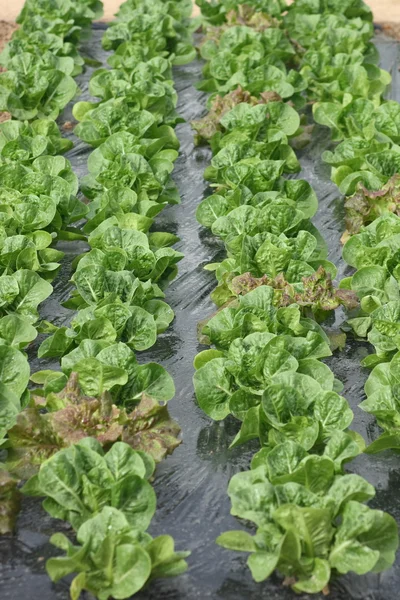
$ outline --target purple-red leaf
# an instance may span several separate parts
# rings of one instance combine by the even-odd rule
[[[122,440],[130,445],[137,450],[142,450],[151,455],[156,462],[160,462],[167,455],[172,453],[173,451],[182,441],[178,438],[181,430],[178,424],[170,417],[166,406],[161,406],[153,399],[144,395],[140,403],[133,412],[128,415],[128,422],[124,429]]]
[[[222,97],[218,95],[215,98],[208,114],[200,120],[192,121],[191,125],[197,133],[196,140],[198,144],[211,139],[216,132],[221,130],[220,121],[225,114],[231,110],[237,105],[242,103],[246,103],[252,106],[259,104],[265,104],[269,102],[281,100],[281,97],[275,91],[266,91],[260,94],[260,99],[253,96],[239,86],[236,89]]]
[[[346,212],[345,223],[346,221],[346,233],[344,239],[345,241],[348,235],[353,235],[359,232],[362,226],[369,224],[382,215],[389,213],[393,213],[400,216],[400,174],[395,174],[379,191],[370,191],[360,183],[355,194],[347,198],[344,205]]]

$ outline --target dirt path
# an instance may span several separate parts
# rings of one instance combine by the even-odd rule
[[[398,22],[400,23],[400,0],[366,0],[373,10],[375,15],[375,20],[381,22],[385,21]],[[24,3],[24,0],[15,0],[11,4],[9,0],[0,0],[0,19],[6,21],[14,21]],[[112,18],[122,1],[123,0],[104,0],[104,18],[108,20]]]

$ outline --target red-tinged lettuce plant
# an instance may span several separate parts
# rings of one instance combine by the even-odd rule
[[[242,4],[228,11],[226,15],[226,27],[233,27],[239,25],[244,25],[250,27],[256,31],[262,32],[271,27],[272,26],[277,26],[279,21],[265,12],[259,12],[256,8],[251,6],[248,4]]]
[[[359,232],[363,226],[373,222],[377,218],[388,213],[393,213],[400,217],[400,175],[396,173],[383,187],[377,191],[368,190],[364,185],[360,184],[355,194],[347,198],[345,202],[346,218],[346,230],[344,239]]]
[[[330,274],[321,265],[312,275],[302,278],[302,283],[293,285],[287,281],[282,273],[273,278],[266,275],[258,278],[253,276],[248,272],[242,275],[234,277],[231,281],[226,283],[233,297],[242,296],[261,286],[271,286],[274,290],[274,306],[279,307],[285,307],[296,304],[302,308],[305,314],[311,312],[323,318],[323,313],[337,308],[342,305],[349,310],[357,308],[359,303],[355,291],[335,288]]]
[[[196,0],[196,4],[200,7],[203,20],[203,27],[207,25],[207,30],[210,25],[217,26],[221,26],[220,29],[224,29],[224,24],[228,23],[231,26],[237,24],[244,24],[255,27],[260,23],[259,30],[262,31],[261,23],[269,23],[268,27],[273,26],[277,27],[279,23],[278,20],[281,16],[282,12],[287,9],[285,0],[244,0],[240,1],[232,0],[225,0],[214,2],[210,2],[206,0]]]
[[[278,23],[277,19],[264,12],[259,12],[253,7],[245,4],[232,7],[230,10],[228,9],[225,15],[225,22],[220,24],[202,24],[202,28],[204,34],[199,45],[200,50],[205,44],[217,44],[224,33],[233,27],[240,26],[244,26],[250,28],[256,32],[262,33],[271,27],[276,27]]]
[[[202,118],[198,120],[192,121],[191,125],[197,133],[195,140],[197,144],[209,141],[217,131],[221,131],[222,128],[220,122],[223,116],[239,104],[246,103],[252,106],[259,104],[265,104],[272,101],[280,101],[281,97],[275,91],[266,91],[260,94],[259,98],[252,95],[247,91],[238,86],[236,89],[223,96],[217,95],[212,101],[209,112]]]
[[[122,440],[134,448],[144,450],[153,457],[156,462],[159,462],[174,451],[175,448],[180,445],[181,441],[179,435],[181,430],[177,422],[170,418],[166,405],[162,406],[151,397],[144,395],[141,401],[132,412],[127,415],[127,420],[122,433]]]
[[[3,469],[0,464],[0,535],[8,534],[13,532],[17,515],[20,507],[20,494],[17,488],[18,480],[11,476],[7,470]]]
[[[80,389],[77,373],[72,373],[64,389],[58,393],[50,393],[45,397],[32,395],[30,405],[18,414],[15,425],[9,430],[7,443],[9,468],[23,478],[34,473],[41,464],[59,450],[70,446],[87,437],[93,437],[103,448],[110,448],[115,442],[122,440],[135,449],[148,452],[157,463],[174,450],[182,441],[178,439],[180,432],[180,426],[169,417],[167,408],[145,394],[131,413],[113,404],[110,393],[106,391],[97,397],[85,396]]]

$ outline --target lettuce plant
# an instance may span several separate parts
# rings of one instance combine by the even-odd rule
[[[192,121],[191,125],[197,133],[196,139],[197,143],[206,142],[210,142],[214,135],[223,130],[221,121],[224,115],[229,112],[237,105],[245,103],[250,106],[254,106],[272,101],[280,101],[281,99],[279,95],[273,92],[264,92],[259,99],[240,87],[239,85],[235,90],[223,96],[217,95],[212,99],[209,112],[200,120]]]
[[[21,496],[17,486],[18,481],[13,477],[0,464],[0,505],[1,509],[0,516],[0,535],[9,534],[14,532],[16,520],[16,516],[19,512]]]
[[[27,0],[20,14],[17,19],[17,23],[24,25],[37,17],[50,21],[57,20],[69,25],[72,31],[63,36],[68,39],[75,33],[73,41],[77,41],[76,34],[81,33],[83,28],[89,27],[94,19],[102,16],[102,3],[98,0],[82,0],[78,2],[71,0]],[[40,30],[38,26],[36,30]]]
[[[184,64],[194,59],[196,54],[191,44],[191,31],[188,17],[191,13],[188,3],[171,1],[154,3],[146,0],[139,3],[126,3],[120,13],[122,18],[111,24],[103,38],[103,47],[107,50],[115,49],[124,42],[131,44],[137,43],[152,46],[156,49],[158,55],[164,56],[172,55],[174,64]]]
[[[68,57],[57,57],[50,52],[40,58],[28,52],[24,52],[13,57],[8,63],[8,70],[0,74],[0,109],[9,112],[15,118],[22,120],[31,120],[37,118],[46,118],[53,119],[57,118],[60,112],[77,93],[79,89],[71,76],[74,68],[73,59]]]
[[[303,317],[299,306],[295,304],[280,308],[274,305],[274,289],[269,286],[263,285],[242,296],[219,311],[204,322],[201,331],[203,335],[202,341],[213,344],[219,349],[227,349],[232,341],[238,337],[245,337],[245,334],[264,332],[305,337],[310,333],[316,333],[317,345],[322,353],[319,357],[330,356],[328,339],[321,327],[312,319]]]
[[[84,60],[80,55],[75,45],[70,42],[65,42],[62,36],[57,35],[53,33],[38,31],[27,32],[22,28],[17,31],[4,49],[0,56],[0,62],[4,67],[8,68],[14,56],[27,52],[36,56],[40,62],[40,57],[45,53],[50,52],[55,56],[72,58],[74,66],[71,75],[74,77],[80,74],[83,70]]]
[[[66,230],[69,225],[84,217],[88,210],[86,205],[76,196],[78,189],[78,182],[68,160],[61,156],[38,156],[30,165],[16,164],[11,163],[0,166],[0,172],[2,183],[0,190],[0,202],[4,206],[2,219],[9,234],[20,233],[30,233],[40,229],[48,229],[50,233],[61,235],[60,230]]]
[[[90,81],[89,88],[92,96],[99,97],[104,102],[114,99],[124,99],[124,104],[135,110],[145,110],[151,113],[158,124],[164,124],[172,127],[183,120],[176,111],[177,94],[173,86],[171,60],[163,56],[144,57],[140,51],[143,47],[138,48],[124,45],[126,51],[117,52],[108,59],[112,69],[100,69],[94,72]],[[74,112],[78,118],[82,106],[95,108],[95,103],[78,103]]]
[[[363,185],[359,185],[355,194],[347,198],[345,202],[346,216],[346,226],[347,232],[351,235],[358,234],[363,226],[373,222],[381,216],[387,213],[393,213],[399,216],[400,190],[400,176],[396,173],[380,190],[374,191],[366,189]]]
[[[35,271],[31,271],[27,269],[20,269],[10,275],[4,275],[0,276],[0,315],[15,314],[22,317],[29,323],[34,324],[38,319],[38,305],[46,299],[51,294],[53,289],[51,285],[39,276]]]
[[[231,0],[227,0],[208,2],[204,0],[196,0],[196,3],[201,9],[202,16],[207,24],[217,25],[221,25],[231,17],[232,12],[237,12],[241,17],[246,10],[250,10],[257,15],[261,13],[269,17],[278,17],[286,8],[286,0],[248,0],[244,1]]]
[[[69,448],[58,452],[43,463],[38,473],[25,484],[23,491],[26,495],[46,496],[43,506],[50,515],[68,522],[77,530],[77,540],[82,546],[75,547],[64,534],[58,533],[51,537],[52,543],[66,552],[68,557],[50,558],[46,565],[50,577],[55,581],[73,572],[79,573],[71,584],[71,597],[78,598],[82,590],[87,590],[104,599],[114,596],[127,597],[141,589],[150,577],[177,575],[185,571],[187,552],[175,552],[173,540],[168,536],[161,536],[153,540],[146,532],[155,511],[156,497],[149,480],[154,470],[154,462],[148,454],[136,451],[121,442],[114,444],[108,452],[104,453],[99,443],[91,438],[86,438]]]
[[[80,342],[87,340],[93,340],[109,342],[121,341],[134,350],[145,350],[153,345],[156,341],[157,335],[165,331],[174,318],[174,313],[166,303],[156,299],[146,301],[141,305],[122,301],[114,296],[107,296],[95,306],[80,310],[76,317],[71,321],[71,328],[51,328],[50,331],[54,331],[41,345],[38,352],[39,357],[51,358],[56,357],[60,358],[79,346]],[[85,284],[89,284],[92,279],[85,276]],[[110,281],[117,283],[117,278],[111,276]],[[128,271],[121,273],[128,276]]]
[[[195,387],[200,405],[206,413],[215,418],[224,418],[230,411],[242,421],[248,409],[260,404],[262,394],[274,380],[276,376],[298,372],[308,375],[314,370],[314,379],[326,390],[332,390],[335,384],[335,380],[330,370],[317,360],[325,353],[329,354],[329,349],[323,345],[321,338],[317,333],[310,333],[305,337],[296,338],[288,333],[279,335],[268,332],[260,333],[254,332],[243,338],[239,337],[232,342],[226,352],[221,351],[211,354],[199,355],[196,361],[198,369],[194,379]],[[220,381],[226,381],[223,386]]]
[[[305,317],[309,313],[317,320],[326,312],[333,310],[342,305],[349,309],[358,308],[357,294],[354,290],[336,289],[333,284],[331,275],[321,265],[315,273],[307,277],[302,277],[301,282],[294,284],[289,283],[281,273],[273,278],[266,275],[258,278],[253,276],[250,272],[234,277],[223,277],[224,281],[223,286],[219,286],[212,294],[213,299],[220,297],[222,288],[226,288],[226,297],[231,300],[238,296],[246,294],[260,286],[265,285],[274,288],[274,305],[280,307],[296,304],[301,307]]]
[[[21,269],[26,269],[32,271],[38,272],[42,278],[48,281],[52,281],[59,271],[60,265],[57,261],[63,258],[64,253],[56,249],[48,247],[53,243],[53,238],[48,232],[40,231],[35,231],[24,235],[19,234],[6,236],[1,245],[0,256],[0,263],[2,271],[2,275],[11,275]],[[3,228],[2,233],[7,234]]]
[[[122,442],[117,442],[104,454],[101,445],[89,436],[67,449],[61,450],[42,463],[38,473],[29,479],[22,490],[24,494],[45,497],[44,508],[51,516],[69,522],[76,531],[85,522],[102,511],[104,506],[110,506],[119,510],[123,513],[132,527],[140,531],[146,530],[155,512],[156,498],[154,491],[148,480],[154,472],[155,464],[147,454],[136,451]],[[73,479],[69,476],[74,473]]]
[[[95,396],[89,396],[82,393],[78,373],[72,372],[61,392],[46,392],[46,388],[55,387],[55,381],[62,378],[62,373],[46,372],[32,376],[35,380],[48,384],[31,393],[31,402],[23,410],[15,403],[20,410],[8,410],[8,420],[7,463],[12,472],[23,478],[34,473],[42,463],[63,448],[67,448],[85,438],[89,437],[107,449],[120,440],[136,450],[145,452],[158,463],[174,450],[180,443],[179,435],[180,427],[169,415],[167,407],[161,404],[149,393],[143,393],[139,403],[131,410],[115,406],[111,393],[107,389]],[[82,388],[87,389],[87,382],[81,369]],[[7,406],[4,400],[4,414]],[[11,395],[10,385],[8,389]]]
[[[141,153],[145,154],[147,158],[151,158],[163,149],[179,149],[179,142],[173,129],[167,125],[157,126],[157,120],[153,113],[146,110],[139,110],[130,106],[126,97],[104,101],[97,107],[86,106],[90,103],[77,103],[74,108],[74,116],[81,121],[75,129],[75,133],[84,141],[96,147],[102,144],[103,155],[106,151],[110,153],[115,152],[118,144],[127,144]],[[99,152],[93,156],[98,156]]]
[[[184,572],[187,568],[186,558],[189,552],[175,552],[173,539],[169,536],[165,535],[152,539],[150,535],[132,528],[123,513],[106,505],[101,513],[85,522],[77,531],[77,541],[79,545],[74,546],[64,534],[59,533],[52,536],[51,542],[66,553],[66,556],[49,559],[46,564],[47,572],[54,582],[71,573],[78,573],[72,581],[70,590],[72,599],[77,600],[83,590],[87,590],[101,600],[107,600],[111,597],[128,598],[143,588],[149,580],[158,577],[176,576]]]
[[[223,534],[216,541],[227,549],[251,553],[247,562],[255,580],[261,582],[270,576],[275,569],[290,578],[293,591],[309,593],[327,592],[331,574],[344,574],[351,571],[361,575],[371,571],[380,572],[390,567],[393,562],[398,543],[398,534],[395,519],[386,513],[368,508],[364,503],[375,495],[375,489],[361,477],[354,474],[335,476],[335,464],[328,452],[321,456],[309,455],[295,442],[287,442],[264,453],[252,470],[235,475],[231,480],[228,490],[232,504],[231,514],[255,523],[258,528],[254,536],[244,531],[230,531]]]
[[[143,145],[139,145],[137,137],[122,132],[100,145],[91,155],[88,162],[89,174],[82,179],[81,184],[82,190],[88,198],[95,198],[98,194],[109,190],[115,186],[125,187],[133,190],[136,194],[152,201],[164,201],[177,202],[171,195],[172,186],[170,176],[173,169],[173,161],[178,157],[175,149],[163,149],[148,158],[144,157]],[[144,115],[140,119],[147,119]]]
[[[71,149],[73,145],[71,141],[61,137],[57,124],[53,121],[46,119],[38,119],[30,123],[13,120],[9,120],[0,124],[0,148],[1,164],[14,163],[31,164],[34,160],[40,156],[54,156],[62,154]]]
[[[15,424],[18,414],[29,400],[29,395],[26,389],[29,381],[30,370],[26,355],[16,347],[10,344],[7,340],[3,338],[0,348],[0,420],[0,443],[2,444],[9,429]]]
[[[244,184],[239,184],[234,189],[219,187],[215,193],[201,201],[196,212],[196,217],[200,224],[211,229],[219,217],[225,217],[233,210],[242,206],[250,205],[256,209],[262,209],[267,208],[273,211],[275,203],[280,205],[284,214],[283,225],[287,224],[282,230],[289,229],[290,218],[291,214],[299,215],[302,227],[310,231],[310,224],[304,221],[314,216],[317,210],[318,202],[316,195],[309,183],[304,180],[288,180],[281,178],[274,181],[272,187],[278,188],[254,193]],[[318,237],[318,232],[313,235]]]

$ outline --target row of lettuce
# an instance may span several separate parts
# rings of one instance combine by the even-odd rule
[[[377,66],[379,56],[371,41],[373,31],[371,10],[360,0],[296,0],[289,6],[282,0],[246,1],[219,0],[210,3],[200,0],[204,31],[199,53],[206,61],[199,89],[210,92],[207,116],[193,124],[198,143],[209,143],[214,157],[204,175],[216,192],[199,203],[197,219],[223,242],[228,258],[205,267],[215,273],[218,284],[211,296],[219,310],[202,324],[201,341],[211,347],[196,356],[194,383],[198,404],[214,421],[232,416],[241,423],[232,447],[258,439],[261,449],[252,459],[251,470],[234,475],[228,487],[233,515],[256,524],[254,536],[243,529],[222,534],[216,542],[228,549],[249,552],[248,565],[256,582],[265,581],[276,569],[296,592],[327,592],[330,580],[340,574],[379,572],[391,567],[398,545],[397,524],[391,516],[364,504],[376,494],[374,488],[361,476],[345,473],[344,465],[366,449],[361,436],[350,429],[354,414],[340,392],[343,387],[322,359],[331,355],[329,340],[319,323],[341,304],[355,317],[348,322],[359,335],[366,335],[378,352],[365,363],[376,366],[365,387],[369,398],[361,407],[377,416],[380,424],[388,429],[398,426],[397,390],[399,287],[396,275],[400,219],[397,215],[399,149],[397,145],[399,105],[382,97],[392,78]],[[304,107],[312,103],[315,122],[331,127],[334,141],[344,141],[322,157],[333,166],[332,177],[346,198],[347,232],[343,258],[358,271],[335,288],[336,267],[327,260],[327,245],[310,220],[317,211],[317,196],[306,181],[284,177],[301,171],[296,152],[311,137]]]
[[[195,56],[189,24],[190,1],[128,0],[121,7],[116,19],[104,33],[103,48],[115,51],[108,59],[109,67],[94,71],[88,89],[97,102],[77,102],[72,111],[78,123],[73,133],[93,147],[87,166],[88,174],[79,182],[64,154],[73,144],[62,137],[54,120],[79,91],[74,77],[82,72],[85,61],[78,51],[82,41],[90,35],[91,21],[100,16],[102,5],[97,0],[27,0],[18,20],[20,26],[1,56],[0,109],[8,112],[10,118],[0,125],[1,233],[0,319],[1,355],[0,435],[3,460],[0,471],[0,529],[5,534],[13,529],[20,498],[17,481],[29,479],[22,489],[24,495],[44,497],[43,508],[53,517],[68,522],[77,533],[74,545],[64,534],[56,534],[50,539],[65,555],[47,560],[46,568],[53,581],[75,572],[69,593],[76,600],[84,589],[101,599],[130,597],[155,577],[177,575],[186,570],[186,552],[175,552],[173,539],[165,534],[154,539],[146,532],[156,509],[156,496],[151,484],[156,464],[179,445],[180,426],[170,418],[166,404],[175,394],[174,382],[164,368],[155,363],[139,364],[135,352],[150,348],[171,323],[175,314],[163,299],[169,282],[175,277],[182,254],[171,248],[179,239],[170,233],[153,230],[154,217],[165,207],[181,200],[170,175],[180,147],[173,127],[182,120],[176,112],[177,95],[172,82],[172,65],[188,62]],[[63,254],[54,246],[58,240],[87,243],[90,248],[74,260],[73,290],[63,306],[76,311],[68,328],[39,320],[38,306],[51,295]],[[47,335],[38,348],[39,359],[60,361],[61,371],[48,369],[31,374],[26,351],[39,333]],[[40,387],[28,390],[29,379]]]

